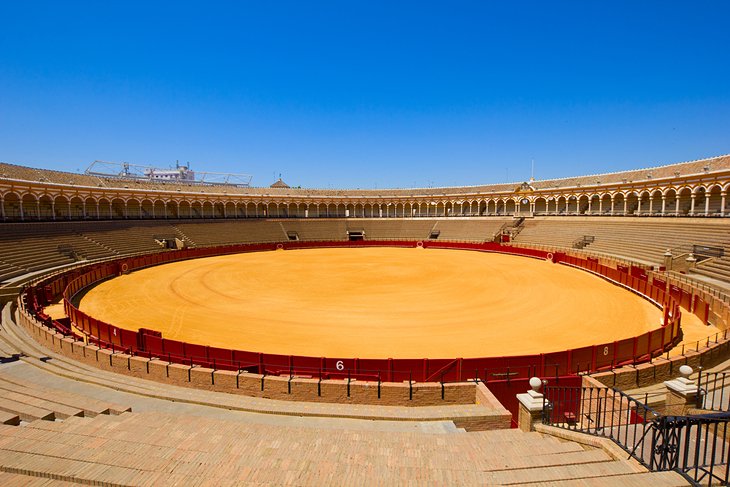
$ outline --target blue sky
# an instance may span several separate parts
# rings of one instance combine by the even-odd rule
[[[280,172],[288,183],[308,187],[389,187],[474,184],[524,180],[530,177],[530,160],[535,158],[536,178],[559,177],[634,168],[730,153],[730,2],[619,1],[511,2],[400,2],[350,1],[314,2],[1,2],[0,7],[0,161],[71,171],[82,170],[95,159],[168,167],[176,160],[192,162],[193,169],[252,173],[254,185],[269,185]]]

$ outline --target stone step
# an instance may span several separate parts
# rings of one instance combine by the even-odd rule
[[[61,404],[43,399],[39,399],[34,397],[14,392],[6,391],[2,391],[0,393],[4,399],[52,411],[56,419],[65,419],[74,416],[83,416],[84,412],[80,409],[74,408]]]
[[[43,420],[54,421],[55,417],[53,412],[49,410],[18,402],[0,397],[0,410],[15,415],[19,416],[21,420],[26,421]]]
[[[45,387],[29,382],[12,381],[9,377],[0,377],[0,391],[11,391],[42,399],[49,399],[55,402],[83,410],[85,416],[94,416],[98,414],[120,414],[123,412],[132,411],[130,407],[109,402],[96,400],[88,397],[73,393]]]
[[[79,484],[72,482],[68,482],[55,479],[36,477],[15,473],[0,472],[0,484],[4,487],[72,487],[70,486],[78,487]]]
[[[102,484],[112,486],[143,485],[185,485],[196,482],[196,477],[170,473],[166,474],[157,472],[153,473],[120,467],[100,464],[92,464],[64,458],[48,457],[41,455],[10,451],[3,451],[2,464],[4,469],[11,472],[63,481],[97,485]]]
[[[581,465],[562,465],[530,469],[492,472],[489,477],[488,484],[510,485],[565,480],[615,476],[636,473],[634,466],[627,462],[619,461],[608,461]]]
[[[691,484],[678,473],[668,471],[666,472],[648,472],[617,476],[592,478],[587,481],[585,479],[563,480],[555,482],[540,482],[523,484],[524,486],[557,487],[584,487],[588,485],[595,487],[614,487],[618,486],[625,487],[685,487]]]
[[[558,454],[583,451],[576,443],[547,441],[526,441],[514,444],[473,440],[467,441],[446,442],[442,436],[424,434],[417,438],[407,434],[390,435],[390,441],[385,441],[381,435],[361,434],[349,432],[321,432],[295,428],[273,427],[256,428],[251,425],[235,428],[223,422],[223,427],[215,428],[206,423],[191,425],[187,428],[175,427],[162,422],[158,426],[155,434],[143,434],[153,428],[143,422],[135,425],[135,414],[131,414],[109,426],[106,419],[102,425],[98,417],[93,420],[80,420],[54,424],[32,423],[21,432],[13,432],[12,436],[33,438],[42,433],[33,434],[32,428],[60,433],[58,442],[75,444],[85,441],[108,440],[119,443],[123,442],[125,448],[136,446],[140,449],[153,448],[160,450],[181,449],[176,437],[170,437],[168,431],[173,428],[186,437],[195,437],[197,430],[208,433],[195,440],[194,451],[207,452],[220,450],[219,433],[234,437],[244,445],[236,449],[243,454],[269,448],[275,443],[286,442],[288,438],[295,438],[292,443],[308,445],[315,451],[330,448],[330,445],[346,442],[355,442],[361,450],[384,448],[400,448],[407,450],[433,451],[431,462],[447,465],[451,462],[450,453],[461,450],[470,450],[476,455],[489,454],[494,459],[505,457]]]

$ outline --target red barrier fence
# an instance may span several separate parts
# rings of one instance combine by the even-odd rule
[[[236,245],[197,249],[188,249],[120,259],[79,269],[54,277],[27,291],[26,297],[34,310],[40,312],[52,297],[63,293],[65,310],[72,323],[91,337],[100,346],[150,358],[155,357],[171,362],[225,370],[242,370],[262,374],[387,381],[402,381],[406,380],[452,382],[477,378],[484,381],[516,380],[533,376],[563,376],[580,372],[593,372],[648,360],[671,348],[679,340],[681,315],[677,301],[685,299],[680,289],[667,292],[666,284],[656,279],[650,283],[642,273],[628,268],[623,271],[599,264],[596,260],[579,258],[561,253],[499,245],[495,243],[472,243],[433,241],[373,241],[337,242],[292,242]],[[664,307],[664,326],[636,337],[564,351],[522,356],[436,359],[369,359],[338,357],[313,357],[272,354],[219,348],[167,339],[154,330],[141,329],[137,331],[126,330],[92,317],[77,309],[71,302],[75,294],[98,281],[146,267],[170,262],[210,256],[247,252],[329,247],[364,247],[368,246],[422,247],[497,252],[549,260],[569,265],[592,272],[653,300]],[[705,303],[695,300],[695,308],[701,308]]]

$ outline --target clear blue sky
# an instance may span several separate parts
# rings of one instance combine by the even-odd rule
[[[578,175],[696,159],[730,152],[730,2],[621,1],[511,2],[339,1],[325,2],[41,2],[5,1],[0,4],[0,161],[71,171],[82,170],[95,159],[167,166],[177,160],[192,161],[193,169],[252,173],[255,185],[269,185],[280,172],[288,183],[308,187],[390,187],[468,184],[526,180],[530,174],[530,159],[535,158],[537,178]]]

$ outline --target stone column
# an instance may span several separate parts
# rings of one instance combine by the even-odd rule
[[[688,378],[694,371],[689,365],[682,365],[679,370],[681,376],[676,379],[663,382],[667,389],[666,408],[665,415],[686,415],[689,409],[696,408],[697,402],[698,387],[696,383]]]
[[[726,199],[726,192],[722,191],[724,192],[721,192],[721,202],[720,215],[723,216],[724,216],[725,211]]]
[[[663,255],[663,260],[664,266],[667,270],[671,270],[672,266],[672,262],[673,256],[671,250],[672,249],[667,249],[665,253]]]
[[[523,431],[528,432],[534,430],[534,424],[542,421],[542,414],[544,403],[544,397],[542,393],[538,392],[542,385],[542,380],[536,377],[532,377],[529,382],[531,389],[525,393],[515,395],[519,401],[518,420],[518,427]]]
[[[689,213],[691,216],[694,215],[695,211],[696,195],[695,193],[691,193],[691,202],[690,211]]]

